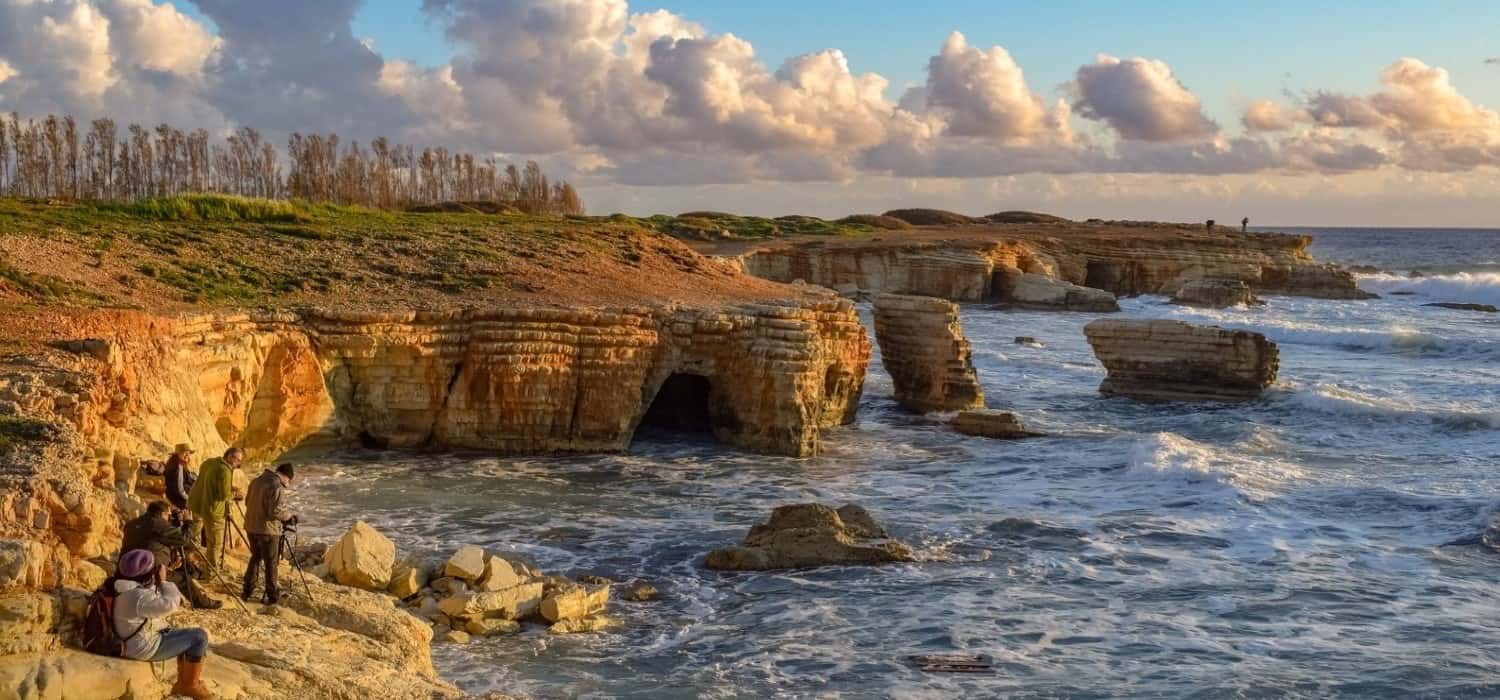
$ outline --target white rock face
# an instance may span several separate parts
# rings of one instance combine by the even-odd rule
[[[1027,308],[1084,311],[1118,311],[1119,307],[1114,295],[1108,291],[1081,286],[1043,275],[1008,269],[996,274],[1001,280],[995,294],[1000,301]]]
[[[385,591],[390,583],[396,556],[395,544],[364,521],[357,521],[325,554],[324,561],[337,582],[341,584],[372,591]]]

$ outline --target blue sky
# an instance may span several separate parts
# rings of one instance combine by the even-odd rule
[[[1046,96],[1098,53],[1163,59],[1204,102],[1208,114],[1231,127],[1244,104],[1259,98],[1281,99],[1283,91],[1322,89],[1367,92],[1376,88],[1378,70],[1404,55],[1449,69],[1455,84],[1478,103],[1500,108],[1500,65],[1486,65],[1485,58],[1500,56],[1500,2],[1303,2],[1279,0],[1223,4],[1181,1],[1119,2],[1056,0],[1044,4],[982,0],[915,2],[880,0],[760,0],[756,2],[696,0],[632,1],[631,13],[665,9],[705,25],[711,33],[730,32],[749,40],[772,69],[789,57],[826,48],[842,49],[856,72],[876,72],[891,80],[894,98],[905,85],[923,81],[927,61],[951,30],[963,31],[973,46],[1003,45],[1022,66],[1033,89]],[[422,15],[419,0],[366,0],[354,24],[356,35],[373,38],[381,53],[430,66],[446,63],[451,53],[440,29]]]

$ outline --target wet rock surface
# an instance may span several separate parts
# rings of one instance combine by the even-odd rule
[[[1127,396],[1147,400],[1244,400],[1256,397],[1275,380],[1279,364],[1278,347],[1259,333],[1190,324],[1172,320],[1123,320],[1105,319],[1091,322],[1085,328],[1085,334],[1096,356],[1109,373],[1099,388],[1101,393]]]
[[[704,564],[709,569],[732,571],[810,568],[837,565],[870,565],[913,560],[913,553],[907,545],[889,538],[887,532],[862,507],[850,504],[837,509],[822,504],[806,503],[775,508],[767,523],[753,526],[742,545],[714,550],[707,555]]]

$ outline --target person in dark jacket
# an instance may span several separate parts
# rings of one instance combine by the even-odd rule
[[[124,524],[121,551],[144,550],[152,552],[157,565],[175,572],[193,607],[203,609],[219,609],[223,604],[207,595],[193,579],[190,564],[187,560],[187,553],[199,550],[181,527],[173,525],[169,518],[170,505],[162,501],[153,501],[144,514]]]
[[[261,566],[265,566],[265,588],[264,603],[275,606],[279,599],[277,579],[279,564],[279,550],[281,529],[288,524],[296,525],[296,516],[286,507],[283,494],[294,478],[294,466],[288,462],[278,466],[275,471],[267,469],[250,483],[246,497],[245,528],[248,534],[251,554],[243,582],[242,598],[248,602],[254,593],[255,579]]]
[[[173,454],[167,460],[164,473],[165,481],[165,495],[169,502],[180,511],[188,512],[188,496],[197,475],[191,470],[194,451],[189,444],[181,443],[175,446]]]

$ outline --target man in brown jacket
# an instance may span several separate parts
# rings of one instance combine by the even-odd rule
[[[265,588],[264,603],[275,606],[279,599],[277,580],[279,561],[280,529],[288,523],[295,525],[297,518],[284,505],[284,492],[294,479],[293,464],[285,463],[278,466],[274,472],[268,469],[250,483],[246,498],[245,528],[248,534],[251,554],[243,582],[242,598],[248,602],[253,595],[257,573],[262,563],[265,568]]]

